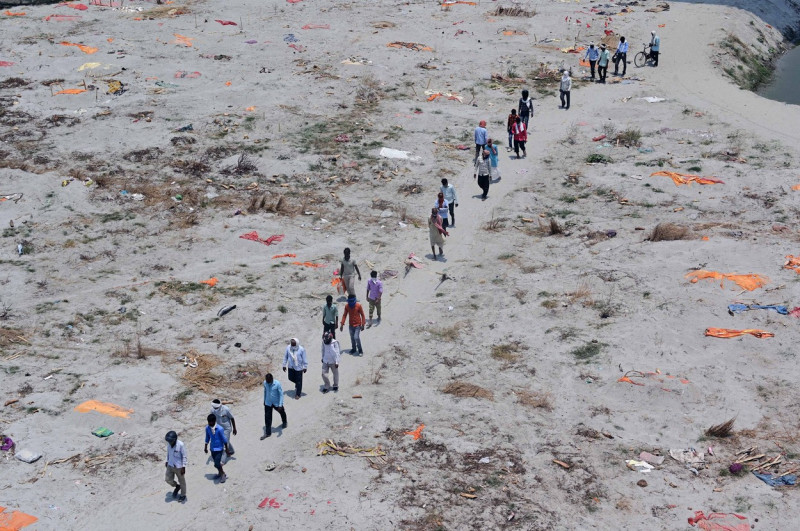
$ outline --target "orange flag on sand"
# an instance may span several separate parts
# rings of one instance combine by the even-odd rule
[[[695,175],[682,174],[668,171],[659,171],[651,174],[651,176],[665,176],[671,178],[677,186],[684,185],[684,184],[689,185],[693,182],[703,185],[718,184],[725,184],[722,180],[710,177],[703,177]]]
[[[425,427],[425,425],[424,424],[420,424],[414,431],[408,431],[404,432],[405,435],[409,435],[413,437],[415,441],[416,440],[419,440],[422,436],[422,431]]]
[[[177,38],[171,43],[176,44],[183,45],[187,47],[192,47],[193,45],[192,41],[194,38],[185,36],[178,34],[172,34]]]
[[[774,334],[762,330],[754,329],[735,330],[731,329],[713,328],[707,328],[705,331],[705,336],[721,338],[730,338],[737,337],[748,334],[758,338],[769,338],[774,337]]]
[[[764,287],[768,282],[768,278],[755,274],[725,274],[714,271],[697,270],[688,273],[685,277],[690,279],[690,283],[696,283],[701,279],[720,279],[720,288],[724,288],[724,280],[729,280],[735,283],[741,288],[748,291],[752,291],[758,288]]]
[[[73,46],[79,48],[83,52],[87,54],[93,54],[97,52],[98,48],[85,45],[76,43],[71,43],[63,40],[60,44],[66,46]]]
[[[799,274],[800,274],[800,256],[786,255],[787,260],[784,265],[784,268],[787,269],[793,270]]]
[[[82,412],[96,411],[111,416],[123,418],[128,418],[130,414],[135,410],[123,408],[122,407],[111,403],[107,403],[94,400],[89,400],[75,407],[75,411]]]
[[[38,521],[38,518],[19,511],[14,511],[10,513],[5,512],[6,507],[0,507],[0,531],[17,531]]]

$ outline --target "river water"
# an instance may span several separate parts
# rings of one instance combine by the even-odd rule
[[[769,85],[762,88],[758,93],[762,96],[766,98],[791,104],[800,105],[800,46],[796,46],[781,57],[776,65],[775,75],[773,81]]]

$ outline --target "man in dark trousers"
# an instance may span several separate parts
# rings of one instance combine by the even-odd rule
[[[299,400],[302,394],[303,374],[307,372],[308,365],[305,348],[301,346],[296,338],[292,338],[286,348],[283,363],[283,371],[288,373],[288,379],[295,384],[295,399]]]
[[[167,450],[166,472],[165,479],[168,484],[174,488],[172,496],[182,502],[186,502],[186,483],[185,476],[187,461],[187,453],[183,442],[179,440],[176,431],[169,431],[165,437],[165,441],[168,443]],[[175,476],[178,480],[178,483],[175,482]]]
[[[285,429],[288,427],[287,416],[284,406],[284,395],[281,382],[274,380],[272,373],[267,373],[263,384],[264,390],[265,426],[265,434],[260,438],[263,440],[271,436],[272,430],[272,410],[275,409],[280,415],[283,423],[281,428]]]

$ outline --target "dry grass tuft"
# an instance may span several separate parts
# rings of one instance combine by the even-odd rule
[[[460,336],[460,330],[463,326],[459,324],[455,324],[448,327],[438,328],[429,328],[428,331],[430,334],[444,341],[454,342],[458,340]]]
[[[469,397],[493,400],[493,393],[492,391],[470,383],[461,381],[456,381],[449,384],[442,389],[442,393],[450,394],[459,397]]]
[[[532,17],[536,15],[536,11],[533,9],[527,10],[520,6],[506,7],[498,6],[494,11],[490,11],[489,14],[495,16],[523,17]]]
[[[505,222],[508,221],[508,218],[496,218],[493,216],[489,221],[484,224],[484,230],[492,232],[497,232],[501,230],[505,227]]]
[[[594,302],[591,287],[588,281],[584,280],[578,287],[574,292],[568,294],[570,298],[570,303],[574,303],[581,302],[585,306],[591,306]]]
[[[494,359],[511,363],[517,361],[520,357],[520,352],[526,348],[520,342],[512,342],[492,346],[491,353],[491,357]]]
[[[360,82],[356,88],[356,93],[355,98],[356,102],[363,104],[372,105],[377,104],[383,95],[383,92],[380,87],[380,83],[371,73],[360,78]]]
[[[9,346],[13,344],[29,344],[23,335],[22,330],[11,328],[0,328],[0,347],[5,347]]]
[[[559,224],[556,219],[552,218],[551,217],[549,224],[549,235],[563,234],[563,229]]]
[[[167,5],[150,9],[138,15],[142,18],[149,18],[153,19],[164,18],[174,18],[174,17],[190,13],[189,8],[185,6],[175,7],[172,5]]]
[[[515,390],[514,392],[517,396],[518,402],[522,405],[529,408],[541,408],[551,412],[553,408],[552,401],[552,395],[548,392],[543,392],[523,390]]]
[[[684,226],[671,223],[659,223],[653,230],[648,239],[653,242],[665,241],[686,240],[691,239],[688,228]]]
[[[223,378],[212,371],[222,363],[220,359],[212,355],[204,354],[198,354],[195,350],[191,350],[185,354],[191,359],[196,359],[198,366],[195,368],[187,368],[183,376],[183,380],[192,388],[196,389],[208,394],[217,390]]]
[[[238,365],[235,369],[235,373],[232,377],[230,382],[228,385],[229,388],[245,390],[260,386],[264,376],[256,363],[251,362],[243,365]]]
[[[712,426],[706,430],[705,434],[706,436],[722,438],[729,437],[733,432],[733,428],[735,421],[735,417],[723,423],[716,425]]]

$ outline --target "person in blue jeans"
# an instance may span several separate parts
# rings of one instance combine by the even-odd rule
[[[363,351],[360,338],[360,332],[365,329],[366,318],[362,306],[357,301],[356,296],[352,296],[347,299],[347,303],[340,324],[340,331],[343,331],[344,326],[349,316],[349,331],[351,342],[351,347],[350,354],[356,354],[363,355]]]
[[[221,462],[223,451],[228,451],[228,442],[225,436],[224,429],[216,423],[216,416],[212,413],[207,416],[208,425],[205,431],[205,440],[204,453],[209,454],[209,443],[211,447],[211,454],[215,467],[219,473],[213,479],[219,479],[220,483],[225,483],[227,479]]]

